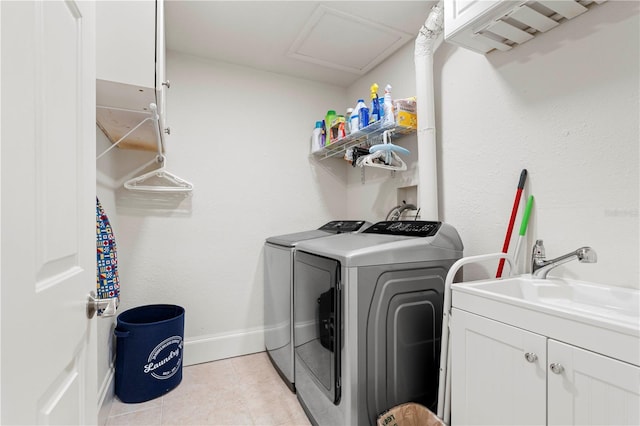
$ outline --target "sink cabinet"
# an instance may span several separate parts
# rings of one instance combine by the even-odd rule
[[[451,317],[451,353],[452,379],[451,423],[455,425],[477,424],[506,425],[545,424],[552,425],[595,424],[640,425],[640,367],[560,341],[535,332],[455,307],[455,297]]]
[[[547,407],[549,425],[583,425],[587,424],[632,425],[640,425],[640,367],[554,340],[549,339],[547,358],[549,364],[554,363],[562,366],[563,371],[558,375],[549,369],[547,385],[548,398]]]
[[[540,335],[457,309],[453,309],[451,317],[452,409],[452,424],[457,425],[473,424],[504,425],[545,424],[546,416],[545,372],[546,358],[546,338]],[[537,354],[538,361],[530,364],[523,355],[529,352]]]

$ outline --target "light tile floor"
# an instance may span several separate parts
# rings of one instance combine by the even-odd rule
[[[295,395],[286,386],[275,370],[265,352],[186,367],[184,367],[182,383],[161,398],[138,404],[125,404],[116,399],[113,404],[106,425],[221,425],[306,426],[310,424]]]

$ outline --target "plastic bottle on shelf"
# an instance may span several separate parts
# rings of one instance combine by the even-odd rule
[[[313,129],[311,144],[311,149],[312,153],[319,151],[323,148],[322,133],[323,135],[323,121],[316,121],[314,131]]]
[[[334,122],[337,117],[335,110],[328,110],[325,117],[325,127],[326,141],[328,145],[332,142],[331,135],[331,128]]]
[[[350,125],[351,133],[355,133],[357,131],[361,128],[359,122],[360,124],[359,117],[359,111],[361,107],[366,106],[363,99],[359,99],[351,115],[350,120]]]
[[[357,108],[358,112],[358,127],[360,130],[368,126],[369,124],[369,109],[361,98],[358,102]]]
[[[377,121],[381,118],[379,100],[377,92],[379,87],[376,82],[370,87],[371,93],[371,101],[370,118],[370,122],[373,123]]]
[[[353,112],[353,108],[347,108],[345,116],[345,130],[347,135],[349,135],[351,132],[351,116]]]
[[[391,91],[392,87],[391,85],[387,84],[384,91],[384,100],[383,109],[384,111],[383,124],[387,125],[388,124],[394,124],[395,120],[393,110],[393,103],[391,95]]]

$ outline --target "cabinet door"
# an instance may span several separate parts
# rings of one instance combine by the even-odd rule
[[[584,424],[619,425],[640,425],[640,367],[549,339],[548,348],[549,371],[548,376],[548,425],[580,425]],[[555,368],[551,370],[551,364],[555,364]]]
[[[164,140],[164,131],[167,126],[166,121],[166,90],[169,85],[166,81],[166,52],[165,29],[165,23],[164,0],[156,0],[156,40],[155,51],[156,55],[155,60],[155,75],[156,103],[158,108],[158,112],[160,116],[159,125],[159,132]]]
[[[500,0],[445,0],[444,6],[445,10],[445,30],[447,34],[455,32],[460,28],[475,19],[481,16],[487,11],[491,9],[500,3]]]
[[[457,309],[453,309],[451,320],[452,416],[452,424],[459,425],[473,424],[478,425],[505,425],[546,424],[546,337]]]
[[[134,1],[97,1],[96,8],[97,29],[96,34],[96,49],[97,79],[150,88],[155,87],[155,51],[156,29],[156,5],[154,0]]]

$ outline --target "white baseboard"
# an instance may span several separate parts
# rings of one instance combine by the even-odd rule
[[[114,367],[110,367],[98,391],[98,425],[105,425],[111,409],[111,407],[115,397],[115,380],[114,382],[115,375],[115,371]]]
[[[264,337],[264,328],[248,329],[230,333],[185,339],[184,358],[184,366],[202,363],[264,351],[265,350]]]

